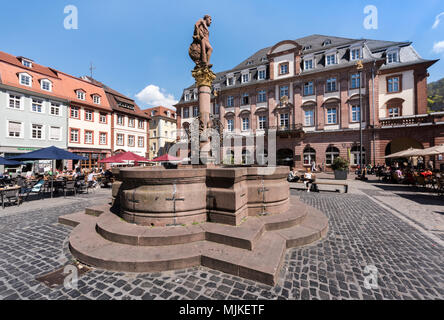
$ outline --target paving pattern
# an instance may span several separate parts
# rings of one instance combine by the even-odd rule
[[[198,300],[207,299],[253,300],[260,299],[444,299],[444,273],[443,248],[412,226],[406,223],[362,194],[307,193],[298,191],[291,191],[306,203],[323,211],[330,218],[330,229],[327,238],[310,246],[289,250],[285,258],[278,285],[271,287],[202,267],[154,274],[133,274],[96,270],[92,270],[80,278],[75,289],[66,289],[62,286],[52,290],[34,279],[71,263],[73,259],[68,250],[68,239],[71,229],[57,223],[58,216],[79,211],[107,198],[103,193],[87,195],[77,201],[44,209],[18,212],[14,214],[0,214],[0,299],[180,299]],[[377,268],[378,289],[365,289],[366,267],[372,265]]]

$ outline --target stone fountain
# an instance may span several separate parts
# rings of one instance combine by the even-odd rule
[[[74,227],[69,240],[71,253],[81,262],[94,267],[124,272],[154,272],[193,267],[200,265],[274,286],[287,248],[306,245],[321,239],[328,231],[328,219],[320,212],[303,204],[296,198],[290,196],[287,178],[289,167],[225,167],[213,165],[202,165],[169,170],[153,168],[138,168],[116,169],[114,173],[117,180],[113,185],[113,199],[111,204],[87,209],[83,212],[60,217],[59,222]],[[192,73],[199,91],[200,126],[203,130],[210,127],[210,102],[212,81],[216,78],[209,63],[212,51],[208,29],[212,21],[209,15],[196,22],[193,40],[189,50],[190,57],[197,63]],[[209,141],[202,141],[201,148]]]

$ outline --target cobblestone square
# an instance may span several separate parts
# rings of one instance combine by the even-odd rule
[[[55,289],[50,289],[35,279],[73,262],[68,247],[68,238],[72,228],[57,224],[57,218],[62,215],[82,211],[86,207],[109,201],[110,193],[106,190],[99,190],[93,193],[65,199],[56,199],[26,203],[20,207],[10,207],[0,212],[0,299],[12,300],[17,299],[83,299],[106,300],[141,299],[146,300],[163,299],[199,300],[208,299],[249,300],[279,299],[292,300],[317,299],[325,300],[348,299],[444,299],[444,285],[442,229],[435,227],[441,222],[437,217],[432,228],[427,223],[426,212],[438,212],[444,201],[435,199],[432,209],[424,207],[423,213],[415,215],[415,203],[410,204],[410,211],[406,207],[405,198],[395,192],[384,190],[375,183],[352,182],[350,193],[342,194],[328,192],[310,193],[292,190],[292,194],[300,198],[303,202],[320,210],[329,217],[329,232],[326,238],[312,245],[287,251],[277,286],[271,287],[202,267],[168,272],[145,274],[134,274],[93,269],[80,278],[75,289],[65,289],[62,285]],[[371,265],[377,268],[377,288],[365,289],[369,273],[365,269]]]

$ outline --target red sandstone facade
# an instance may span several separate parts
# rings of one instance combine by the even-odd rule
[[[362,109],[363,125],[363,143],[365,163],[384,164],[386,155],[411,147],[424,148],[444,143],[444,113],[427,114],[427,69],[436,62],[420,58],[409,43],[399,43],[383,41],[347,39],[315,35],[294,41],[283,41],[270,48],[263,49],[230,71],[218,73],[212,89],[217,92],[212,98],[212,112],[224,124],[224,131],[243,138],[250,134],[267,134],[270,129],[277,129],[277,163],[303,168],[310,165],[313,160],[327,171],[332,160],[338,156],[348,159],[354,168],[359,162],[359,111]],[[186,89],[181,100],[177,105],[178,129],[186,127],[196,115],[193,111],[197,104],[194,86]],[[241,147],[224,148],[222,158],[234,153],[254,153],[244,139]],[[362,61],[362,108],[360,107],[358,61]],[[444,163],[437,158],[437,164]]]

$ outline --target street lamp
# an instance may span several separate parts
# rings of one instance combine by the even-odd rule
[[[362,98],[362,71],[364,67],[363,65],[363,61],[359,60],[357,63],[357,69],[359,73],[359,98],[360,102],[359,107],[359,113],[360,117],[359,121],[360,141],[360,157],[359,161],[360,173],[359,179],[363,180],[367,179],[365,177],[365,171],[363,167],[363,151],[362,153],[363,145],[363,140],[362,121],[363,117]]]

